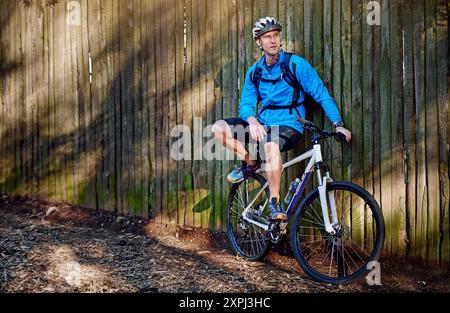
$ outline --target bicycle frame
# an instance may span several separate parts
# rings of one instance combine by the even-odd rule
[[[326,194],[326,184],[333,181],[328,171],[325,176],[321,175],[320,165],[322,162],[321,144],[314,144],[312,149],[300,155],[289,161],[285,162],[282,166],[282,174],[285,169],[293,165],[309,159],[309,161],[303,174],[300,182],[289,204],[286,212],[289,219],[292,213],[294,206],[298,201],[312,172],[316,170],[321,207],[324,221],[325,230],[332,235],[334,235],[335,231],[332,225],[338,223],[336,206],[333,192],[331,190],[328,194],[328,200],[331,210],[332,224],[330,221],[329,213]],[[269,187],[268,182],[266,182],[258,192],[254,199],[249,203],[242,213],[243,219],[250,223],[262,228],[267,231],[269,226],[265,224],[252,220],[247,217],[247,213],[261,194],[263,192]],[[265,207],[269,201],[267,199],[263,206]],[[262,172],[262,170],[258,170],[257,172]]]

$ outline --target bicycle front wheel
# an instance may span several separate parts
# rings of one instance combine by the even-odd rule
[[[327,195],[332,191],[336,205],[338,222],[333,224],[336,234],[332,235],[325,231],[318,188],[314,190],[307,195],[300,205],[296,213],[291,235],[291,242],[295,258],[302,269],[312,278],[317,281],[337,284],[348,283],[362,276],[367,270],[368,263],[377,260],[382,250],[385,233],[384,220],[379,206],[370,194],[363,188],[355,184],[347,182],[334,182],[327,185]]]
[[[266,180],[263,176],[256,174],[250,174],[247,179],[239,183],[233,184],[231,187],[227,205],[227,232],[231,246],[234,252],[240,256],[252,261],[256,261],[262,259],[267,253],[271,247],[271,243],[268,233],[262,228],[247,221],[243,218],[242,214],[251,201],[256,198],[256,200],[247,215],[248,218],[255,220],[262,224],[268,225],[268,209],[264,207],[264,210],[260,209],[267,201],[269,195],[268,188],[260,192]]]

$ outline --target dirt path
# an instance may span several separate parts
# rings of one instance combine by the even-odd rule
[[[403,274],[394,275],[388,271],[381,287],[369,287],[364,280],[351,285],[335,286],[313,282],[301,271],[293,258],[280,252],[271,252],[263,262],[248,262],[233,255],[225,246],[215,247],[200,237],[161,235],[147,235],[144,231],[145,220],[132,217],[121,217],[68,206],[60,203],[55,204],[3,196],[0,202],[0,292],[353,292],[390,291],[449,291],[449,274],[417,272],[415,267],[407,267]]]

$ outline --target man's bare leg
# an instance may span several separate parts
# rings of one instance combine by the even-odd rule
[[[219,141],[224,147],[232,151],[239,159],[243,160],[250,165],[255,165],[256,161],[245,148],[241,142],[234,138],[228,125],[225,121],[219,120],[213,125],[211,130],[213,134],[215,139]]]
[[[266,167],[265,171],[268,183],[269,183],[270,197],[280,199],[280,191],[282,168],[282,158],[281,153],[277,144],[272,142],[264,144],[264,149],[266,157]]]

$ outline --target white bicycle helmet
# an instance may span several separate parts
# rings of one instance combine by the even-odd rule
[[[270,17],[265,17],[261,18],[255,23],[253,28],[252,31],[254,39],[258,38],[265,33],[270,32],[268,31],[276,30],[281,31],[282,27],[280,23],[274,18]]]

